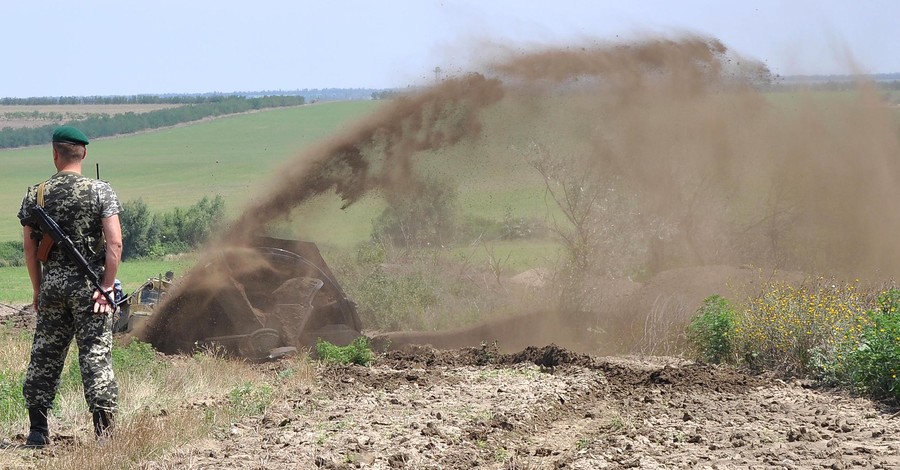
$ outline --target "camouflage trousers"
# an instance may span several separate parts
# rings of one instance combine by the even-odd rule
[[[99,410],[114,411],[117,405],[118,387],[114,377],[111,360],[112,334],[112,315],[97,315],[93,313],[91,295],[95,289],[81,276],[73,276],[68,279],[57,279],[50,283],[45,276],[40,296],[36,327],[30,362],[26,375],[23,388],[26,406],[30,408],[51,408],[58,390],[66,356],[71,342],[74,336],[78,350],[78,357],[85,399],[91,412]]]

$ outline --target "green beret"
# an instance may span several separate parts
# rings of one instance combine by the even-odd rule
[[[53,143],[60,142],[82,145],[88,145],[89,141],[85,134],[75,127],[69,126],[61,126],[54,131],[52,139]]]

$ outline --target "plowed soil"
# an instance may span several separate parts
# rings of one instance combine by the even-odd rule
[[[873,468],[900,468],[900,418],[896,411],[876,402],[832,391],[812,388],[802,382],[787,382],[764,376],[754,376],[729,368],[694,363],[675,358],[619,358],[583,356],[552,345],[507,355],[490,346],[444,351],[412,346],[380,356],[372,367],[319,365],[315,385],[291,391],[290,398],[274,403],[263,415],[252,417],[209,439],[195,442],[141,467],[148,469],[200,468],[267,469],[310,468],[349,469],[427,468],[432,469],[483,468],[570,468],[574,469],[663,468]]]

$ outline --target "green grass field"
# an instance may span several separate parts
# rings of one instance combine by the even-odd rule
[[[377,107],[380,103],[371,101],[348,101],[265,111],[239,115],[157,131],[94,141],[89,146],[84,173],[93,177],[96,163],[100,164],[101,178],[110,181],[122,201],[142,199],[154,211],[189,206],[204,196],[223,195],[229,215],[237,214],[252,197],[266,188],[267,180],[276,167],[309,145]],[[49,145],[38,147],[0,151],[0,161],[3,169],[0,178],[0,242],[21,238],[21,229],[15,216],[27,187],[54,173]]]
[[[334,132],[377,107],[377,102],[354,101],[321,104],[238,115],[201,123],[141,134],[93,141],[88,148],[88,158],[84,169],[86,174],[93,175],[95,162],[100,164],[101,177],[112,183],[123,202],[141,198],[154,211],[159,212],[176,207],[187,207],[206,195],[222,194],[230,216],[236,215],[255,195],[265,190],[267,181],[276,167],[298,153],[306,146]],[[54,173],[49,146],[0,151],[3,170],[0,174],[0,241],[20,240],[21,228],[16,217],[26,187]],[[318,200],[307,210],[311,215],[321,209],[331,215],[317,217],[320,223],[301,222],[301,227],[310,227],[308,234],[340,245],[351,244],[368,235],[370,217],[361,215],[375,207],[380,209],[382,203],[371,199],[369,204],[360,204],[349,212],[330,210]],[[156,260],[127,261],[123,263],[118,276],[129,292],[148,278],[172,270],[181,275],[194,261],[188,257],[172,261]],[[32,294],[25,267],[0,267],[0,303],[27,302]]]
[[[178,276],[185,274],[194,262],[194,256],[186,256],[163,260],[132,260],[123,262],[120,266],[117,276],[122,282],[124,290],[127,294],[138,288],[143,282],[152,277],[160,276],[171,270]],[[0,303],[11,304],[25,303],[30,301],[32,294],[27,272],[24,266],[18,267],[0,267]]]
[[[100,164],[101,177],[111,182],[123,202],[142,199],[154,213],[189,206],[204,196],[220,194],[225,198],[228,217],[234,217],[249,203],[266,191],[278,168],[308,146],[377,109],[381,102],[354,102],[328,103],[245,114],[152,132],[93,141],[89,147],[84,173],[93,176],[95,162]],[[505,215],[541,217],[548,213],[547,201],[542,199],[542,184],[535,171],[520,162],[521,156],[510,149],[516,138],[506,135],[500,119],[491,119],[485,132],[491,134],[490,144],[467,142],[449,149],[417,155],[419,169],[459,185],[458,209],[463,213],[500,221]],[[370,194],[346,210],[340,210],[341,202],[334,194],[321,196],[294,210],[292,219],[269,228],[272,235],[316,241],[324,252],[345,251],[370,237],[372,222],[386,206],[379,194]],[[0,241],[19,240],[22,231],[15,217],[26,187],[53,173],[49,145],[0,152],[5,170],[0,175]],[[546,264],[555,252],[555,244],[546,240],[498,244],[495,255],[508,259],[506,267],[520,269]],[[129,291],[148,278],[171,269],[183,273],[190,265],[190,259],[173,263],[162,261],[130,261],[123,263],[119,276]],[[29,300],[31,293],[24,268],[0,268],[0,302],[20,302]],[[488,256],[483,246],[457,249],[458,256],[482,260]]]
[[[244,114],[163,130],[95,141],[90,145],[85,172],[93,175],[95,163],[100,163],[101,177],[112,182],[122,201],[142,199],[154,213],[191,205],[204,196],[223,195],[228,217],[234,217],[268,190],[280,167],[313,143],[337,132],[385,104],[375,100],[327,103]],[[486,111],[483,132],[486,138],[466,141],[450,148],[415,155],[417,169],[457,185],[459,196],[457,202],[460,213],[500,222],[505,216],[552,220],[560,215],[555,203],[546,196],[539,173],[527,163],[527,145],[534,140],[554,142],[562,150],[573,153],[586,151],[574,136],[577,131],[548,124],[549,119],[527,125],[507,125],[522,114],[513,104],[503,102]],[[315,241],[325,253],[347,251],[370,236],[372,223],[386,205],[382,197],[374,192],[343,211],[340,200],[333,194],[322,195],[293,210],[291,219],[269,228],[271,235]],[[0,176],[0,241],[18,240],[22,231],[15,217],[26,187],[53,173],[49,145],[0,152],[3,170]],[[495,243],[498,256],[510,256],[508,266],[512,272],[549,264],[557,255],[558,245],[548,239]],[[1,268],[0,273],[0,299],[27,300],[31,291],[22,268]],[[171,268],[143,261],[125,263],[121,279],[134,287],[148,277]],[[771,104],[789,109],[805,95],[781,93],[766,95]],[[484,248],[455,248],[459,256],[487,258]],[[852,93],[814,94],[818,100],[844,100],[852,98]]]

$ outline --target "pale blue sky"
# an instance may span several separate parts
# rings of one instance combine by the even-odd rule
[[[0,83],[0,97],[219,92],[336,87],[404,87],[432,79],[434,66],[453,72],[469,70],[479,40],[489,39],[525,51],[542,44],[580,44],[587,40],[611,41],[632,39],[640,35],[691,32],[716,37],[738,53],[761,60],[781,75],[851,73],[855,64],[866,73],[900,72],[900,26],[900,0],[791,1],[657,0],[607,1],[567,0],[491,0],[301,1],[279,0],[232,1],[222,0],[36,0],[4,2],[0,41],[4,46]]]

